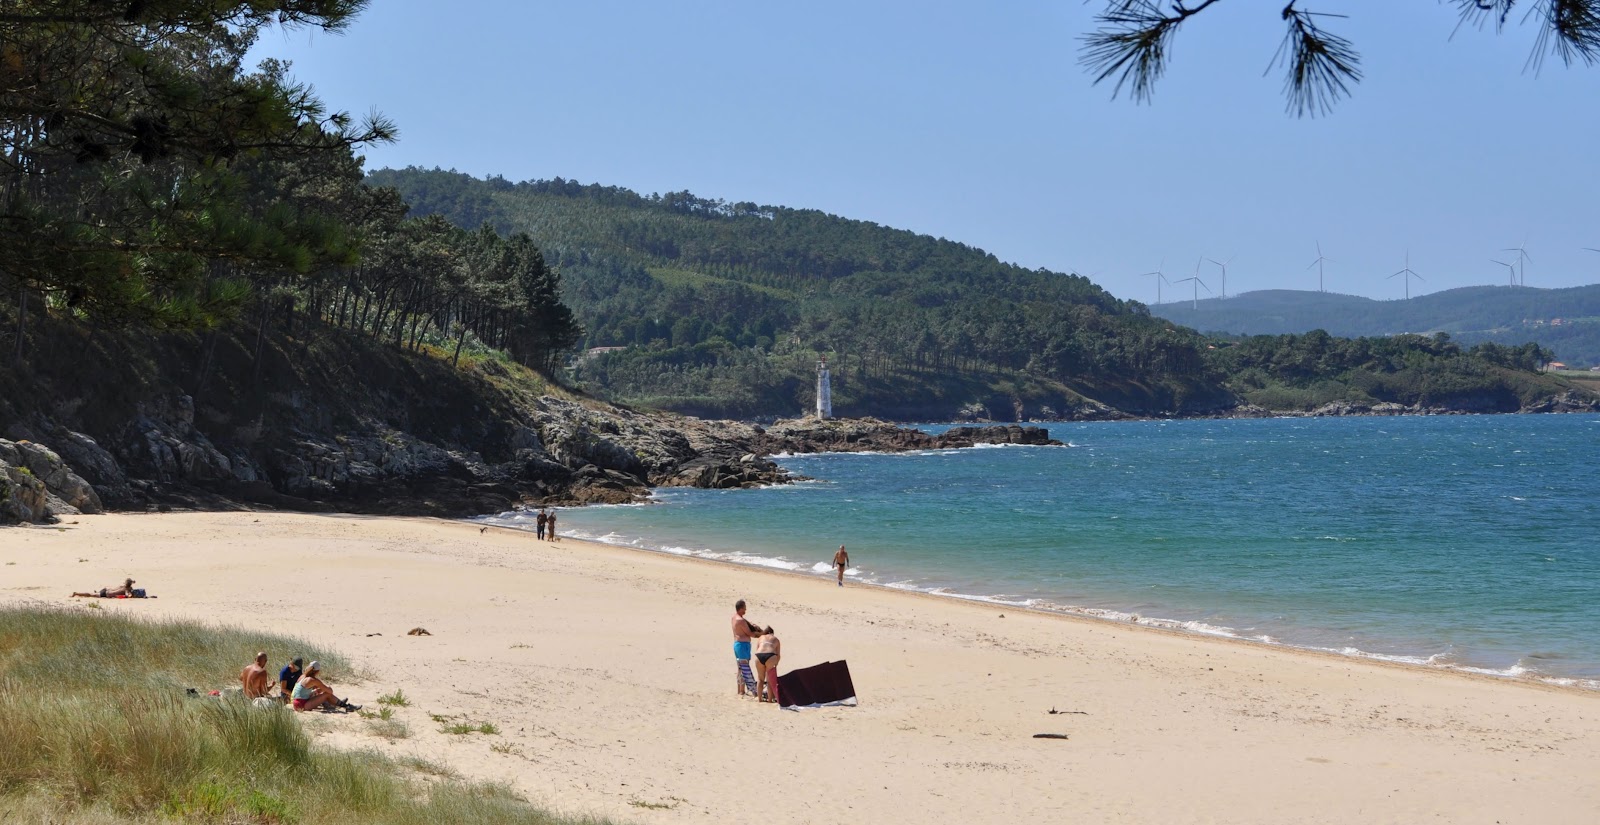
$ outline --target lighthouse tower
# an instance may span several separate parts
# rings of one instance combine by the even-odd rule
[[[816,407],[816,418],[821,419],[828,419],[832,417],[830,376],[825,356],[821,356],[818,361],[817,372]]]

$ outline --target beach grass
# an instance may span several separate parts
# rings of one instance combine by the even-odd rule
[[[129,822],[394,823],[534,823],[564,825],[594,821],[558,817],[529,805],[506,786],[468,783],[453,777],[427,784],[417,780],[418,767],[370,752],[337,751],[314,746],[296,714],[280,706],[258,707],[235,696],[209,697],[209,690],[236,685],[238,671],[261,649],[275,662],[296,655],[318,658],[333,685],[355,674],[343,656],[297,640],[245,630],[208,627],[188,622],[153,622],[79,610],[0,608],[0,797],[8,822]],[[398,721],[373,732],[391,738],[406,734]]]

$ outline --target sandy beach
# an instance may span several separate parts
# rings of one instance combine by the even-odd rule
[[[310,716],[321,742],[441,761],[469,778],[502,781],[551,808],[636,822],[1051,822],[1246,823],[1323,822],[1590,823],[1600,808],[1600,693],[1381,663],[919,595],[575,541],[539,542],[529,533],[435,520],[264,513],[81,516],[57,527],[0,529],[0,603],[52,605],[155,617],[178,617],[299,635],[345,652],[369,677],[347,691],[357,703],[400,689],[413,703],[395,711],[411,735],[390,741],[357,716]],[[751,620],[776,626],[784,645],[783,670],[845,658],[860,695],[860,707],[784,710],[735,695],[728,619],[737,598],[749,600]],[[74,600],[67,593],[117,582],[131,575],[158,600]],[[499,734],[445,733],[433,716],[497,726]]]

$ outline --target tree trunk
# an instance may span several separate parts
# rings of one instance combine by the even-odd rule
[[[262,356],[266,331],[270,312],[265,298],[258,300],[258,333],[254,350],[252,384],[258,384],[260,375]]]
[[[459,362],[459,357],[467,330],[466,324],[461,324],[458,336],[458,340],[453,353],[452,362],[452,369],[456,368]]]
[[[17,321],[16,328],[16,342],[14,360],[14,366],[19,372],[22,368],[25,349],[26,320],[27,312],[27,290],[25,285],[19,284]]]

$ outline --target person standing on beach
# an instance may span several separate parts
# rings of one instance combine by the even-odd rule
[[[841,545],[836,553],[834,557],[833,562],[837,570],[837,578],[838,586],[842,587],[843,578],[846,570],[850,563],[849,555],[846,550],[845,546]]]
[[[253,699],[267,696],[269,686],[267,664],[268,658],[266,652],[258,652],[252,664],[246,666],[241,673],[240,680],[245,698]]]
[[[781,657],[781,641],[776,637],[774,628],[769,626],[759,630],[759,636],[756,640],[754,654],[756,659],[758,695],[758,699],[763,702],[778,703],[778,687],[777,670]]]
[[[741,599],[735,602],[735,611],[731,622],[734,639],[733,648],[736,664],[737,695],[746,695],[744,672],[748,669],[751,656],[751,626],[745,618],[746,602]]]
[[[557,516],[555,511],[550,511],[546,518],[546,527],[548,540],[554,542],[560,540],[556,533],[556,528]]]
[[[545,540],[546,532],[548,517],[546,511],[542,508],[538,513],[536,519],[536,534],[538,540]]]

